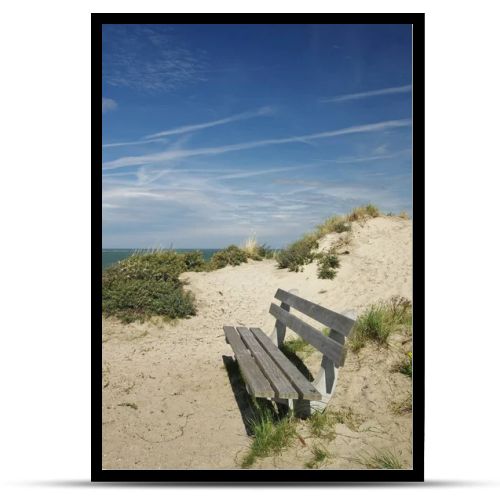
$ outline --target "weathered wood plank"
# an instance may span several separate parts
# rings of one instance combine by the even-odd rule
[[[244,343],[246,344],[257,364],[269,381],[276,393],[276,397],[287,399],[298,399],[299,395],[293,386],[285,375],[256,339],[253,334],[248,328],[242,327],[236,327]]]
[[[275,392],[262,372],[246,348],[238,333],[234,327],[224,326],[223,328],[227,342],[231,345],[238,363],[242,375],[247,385],[250,394],[256,397],[275,397]]]
[[[274,303],[272,303],[269,311],[272,315],[294,331],[322,353],[332,360],[338,365],[342,365],[344,358],[344,347],[330,338],[324,336],[321,332],[290,313],[285,311]]]
[[[278,289],[275,295],[275,298],[283,302],[314,319],[326,326],[345,336],[349,335],[355,321],[345,316],[330,310],[324,307],[292,294],[281,289]]]
[[[267,353],[280,368],[298,392],[301,399],[312,400],[321,400],[322,398],[321,394],[316,389],[281,351],[276,347],[268,336],[259,328],[250,328],[251,331]]]

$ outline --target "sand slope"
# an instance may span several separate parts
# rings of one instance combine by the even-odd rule
[[[225,342],[222,330],[223,324],[261,326],[268,335],[274,326],[274,319],[267,313],[277,287],[287,290],[295,289],[299,295],[339,312],[358,313],[372,303],[398,294],[411,299],[412,282],[411,277],[411,221],[389,217],[381,217],[353,226],[353,238],[341,260],[341,267],[335,280],[316,279],[316,264],[308,265],[300,274],[277,269],[274,261],[253,262],[208,273],[186,273],[182,275],[197,298],[198,316],[170,324],[159,321],[126,325],[114,320],[103,319],[103,468],[143,468],[147,469],[194,468],[236,468],[250,442],[223,360],[233,354]],[[358,355],[349,355],[341,371],[336,392],[330,403],[331,408],[349,408],[360,422],[355,431],[342,424],[337,424],[337,438],[323,443],[333,455],[323,466],[339,468],[360,468],[354,457],[374,449],[389,449],[395,451],[406,466],[411,466],[411,414],[395,416],[390,409],[393,402],[404,398],[411,390],[411,379],[390,369],[411,345],[405,345],[396,337],[390,350],[367,347]],[[301,430],[305,445],[300,442],[280,456],[259,461],[255,467],[303,468],[314,442],[303,425]],[[327,247],[339,235],[328,235],[320,244]],[[320,358],[314,355],[306,361],[314,368]]]

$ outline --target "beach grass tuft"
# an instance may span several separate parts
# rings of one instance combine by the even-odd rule
[[[403,467],[401,462],[394,452],[387,450],[376,450],[374,453],[370,454],[361,455],[355,460],[359,463],[363,465],[369,469],[402,469]]]
[[[250,425],[252,432],[253,440],[249,450],[242,460],[241,464],[243,468],[250,468],[258,458],[262,458],[279,453],[286,448],[291,445],[296,435],[296,428],[297,422],[292,416],[288,415],[280,419],[269,409],[265,407],[259,409],[256,417],[250,421]]]
[[[304,464],[307,469],[313,469],[317,468],[324,462],[329,458],[331,458],[331,453],[322,446],[314,445],[312,451],[313,457],[309,461]]]
[[[365,346],[367,341],[372,341],[383,346],[387,346],[390,335],[402,328],[409,330],[412,324],[412,306],[411,301],[403,297],[393,296],[390,300],[371,305],[357,320],[349,340],[350,349],[355,352]]]

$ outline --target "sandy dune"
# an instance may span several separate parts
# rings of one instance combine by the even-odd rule
[[[354,223],[352,240],[341,258],[341,266],[335,280],[316,279],[316,264],[308,265],[301,274],[278,270],[274,261],[253,262],[208,273],[185,273],[182,277],[197,297],[198,316],[169,324],[161,321],[127,325],[114,320],[103,319],[103,469],[236,468],[250,443],[238,403],[242,395],[237,387],[233,390],[222,358],[233,355],[230,346],[225,343],[222,328],[223,324],[259,326],[269,335],[275,323],[268,310],[276,289],[296,290],[299,295],[339,312],[358,313],[372,303],[398,294],[411,299],[412,283],[412,236],[411,221],[389,217],[380,217],[361,224]],[[406,468],[411,466],[411,414],[395,416],[391,411],[391,404],[404,398],[411,390],[411,379],[390,369],[412,345],[404,345],[396,335],[389,350],[367,347],[357,355],[349,354],[340,374],[338,386],[329,408],[349,408],[359,421],[355,430],[343,424],[336,425],[336,438],[324,443],[333,456],[323,466],[333,468],[360,468],[355,457],[378,449],[389,449],[399,456]],[[303,468],[305,461],[311,457],[311,446],[315,442],[303,424],[299,430],[303,439],[279,456],[258,461],[256,467]],[[307,360],[313,373],[320,357],[313,355]],[[339,235],[329,235],[321,243],[326,247]]]

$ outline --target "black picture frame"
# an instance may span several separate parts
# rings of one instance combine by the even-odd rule
[[[91,347],[92,351],[91,374],[92,398],[91,416],[92,434],[91,480],[98,482],[159,482],[167,484],[204,484],[221,485],[298,484],[409,482],[420,482],[424,480],[424,343],[424,226],[425,222],[424,205],[424,77],[424,13],[360,14],[170,14],[130,14],[92,13],[91,17],[92,81],[92,265],[92,324]],[[104,24],[303,24],[306,22],[318,24],[412,24],[413,30],[413,278],[414,337],[413,344],[413,469],[405,470],[211,470],[102,470],[102,392],[101,383],[102,345],[99,332],[102,333],[101,288],[100,280],[101,266],[102,232],[101,203],[102,181],[100,169],[102,162],[102,116],[99,108],[102,95],[102,48],[101,29]]]

